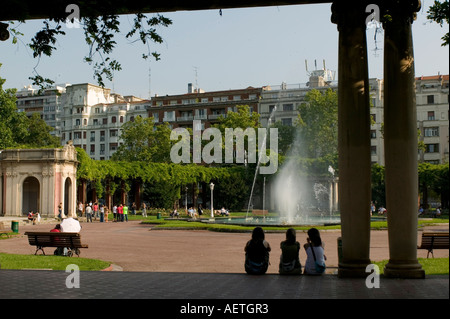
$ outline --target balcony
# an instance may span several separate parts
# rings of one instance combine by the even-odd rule
[[[196,115],[194,116],[194,120],[205,120],[207,119],[207,115],[205,114],[201,114],[203,115]]]
[[[182,122],[193,121],[194,118],[191,114],[190,116],[185,116],[177,117],[177,122]]]
[[[221,116],[226,117],[226,114],[225,113],[221,113],[219,114],[214,114],[208,115],[208,119],[211,120],[215,120],[219,118]]]

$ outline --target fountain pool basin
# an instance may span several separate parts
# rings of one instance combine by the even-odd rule
[[[279,227],[302,226],[327,226],[340,225],[341,223],[340,216],[310,216],[308,217],[297,218],[292,221],[288,221],[287,219],[278,217],[259,217],[237,218],[219,218],[212,220],[203,220],[201,221],[207,223],[224,224],[232,225],[249,226],[266,226]],[[371,217],[371,221],[383,221],[387,219],[384,217]]]
[[[340,225],[340,216],[330,217],[324,217],[316,216],[318,217],[297,218],[293,221],[289,221],[285,218],[273,217],[259,217],[237,218],[219,218],[212,221],[207,220],[203,221],[208,223],[223,224],[246,226],[273,226],[277,227],[296,226],[317,226]]]

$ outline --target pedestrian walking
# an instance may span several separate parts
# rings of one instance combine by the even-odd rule
[[[89,222],[89,220],[92,224],[92,207],[90,205],[86,205],[85,212],[86,218],[86,222]]]

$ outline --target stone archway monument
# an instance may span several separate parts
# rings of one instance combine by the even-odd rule
[[[74,146],[70,143],[61,148],[49,149],[10,149],[1,151],[0,156],[0,215],[7,216],[22,216],[27,214],[29,210],[40,213],[42,217],[54,217],[58,215],[58,205],[62,203],[64,215],[75,213],[76,203],[76,184],[77,154]]]

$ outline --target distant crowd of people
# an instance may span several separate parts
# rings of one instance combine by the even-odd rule
[[[110,211],[108,206],[94,202],[88,202],[84,205],[82,202],[78,202],[77,209],[77,217],[86,217],[86,222],[92,222],[97,220],[98,218],[100,222],[108,222]],[[128,214],[137,215],[137,207],[134,202],[129,208],[126,204],[119,203],[121,204],[114,204],[111,211],[113,215],[113,222],[128,222]],[[143,202],[141,211],[143,217],[147,217],[147,206]]]

